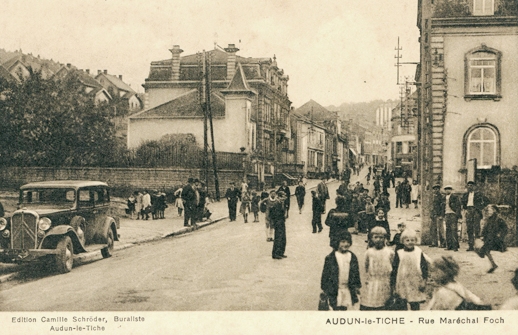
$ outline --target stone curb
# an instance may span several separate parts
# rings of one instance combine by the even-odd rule
[[[178,230],[171,233],[168,233],[158,237],[149,238],[144,240],[118,245],[114,247],[114,251],[122,250],[136,246],[142,244],[161,240],[167,238],[182,235],[188,233],[193,232],[204,227],[217,223],[228,218],[228,216],[224,216],[216,219],[198,224],[196,228],[192,227],[184,227]],[[100,250],[90,252],[74,257],[74,263],[82,263],[94,260],[95,259],[100,256]],[[5,275],[0,276],[0,283],[4,283],[8,281],[15,280],[19,275],[19,270]],[[340,180],[331,179],[325,183],[327,184]],[[309,190],[314,189],[318,186],[314,186],[307,189]]]

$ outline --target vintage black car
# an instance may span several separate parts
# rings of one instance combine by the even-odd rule
[[[73,265],[73,255],[89,251],[101,250],[102,256],[106,258],[111,256],[114,246],[114,241],[118,241],[119,220],[110,206],[109,186],[105,183],[96,181],[45,181],[26,184],[20,188],[18,209],[9,218],[0,218],[0,262],[17,263],[31,261],[44,258],[52,262],[59,273],[71,272]]]

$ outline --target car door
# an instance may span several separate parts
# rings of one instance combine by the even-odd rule
[[[109,204],[109,198],[107,189],[104,187],[96,187],[94,190],[94,207],[95,219],[97,227],[102,230],[108,214]]]
[[[94,197],[95,191],[91,188],[80,188],[78,191],[78,210],[77,215],[83,217],[85,220],[85,230],[84,232],[87,246],[89,244],[95,243],[94,239],[97,231],[96,227],[96,223],[94,209]]]

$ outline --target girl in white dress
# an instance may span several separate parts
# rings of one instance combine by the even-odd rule
[[[370,231],[370,240],[374,246],[368,248],[365,254],[365,266],[367,278],[363,290],[361,302],[360,306],[360,310],[383,310],[387,301],[391,296],[392,293],[390,280],[392,271],[392,265],[394,258],[394,251],[390,248],[386,246],[386,239],[387,233],[384,227],[376,226]]]
[[[358,261],[357,257],[349,249],[352,244],[352,238],[350,233],[346,231],[341,231],[331,240],[333,251],[326,257],[321,279],[321,288],[329,300],[329,304],[333,310],[346,310],[351,307],[359,301],[358,295],[360,291],[361,285],[360,275]]]
[[[417,242],[417,235],[415,230],[406,228],[401,235],[401,241],[405,247],[396,252],[393,264],[393,269],[391,277],[391,284],[395,293],[408,302],[411,310],[420,310],[420,304],[426,300],[425,289],[428,276],[428,258],[419,247],[415,246]]]

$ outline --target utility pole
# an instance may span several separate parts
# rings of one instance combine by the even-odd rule
[[[204,114],[203,125],[204,129],[203,162],[204,178],[207,189],[209,184],[208,181],[208,133],[208,111],[207,90],[207,81],[206,75],[207,71],[206,62],[206,53],[203,49],[202,60],[202,85],[201,89],[203,116]]]
[[[214,177],[215,189],[215,195],[216,201],[220,200],[219,182],[217,170],[217,156],[215,146],[214,136],[213,119],[211,107],[211,90],[212,92],[211,83],[211,58],[209,53],[209,57],[205,57],[205,63],[206,72],[205,70],[206,93],[206,97],[207,113],[210,126],[211,139],[212,147],[212,161]]]

